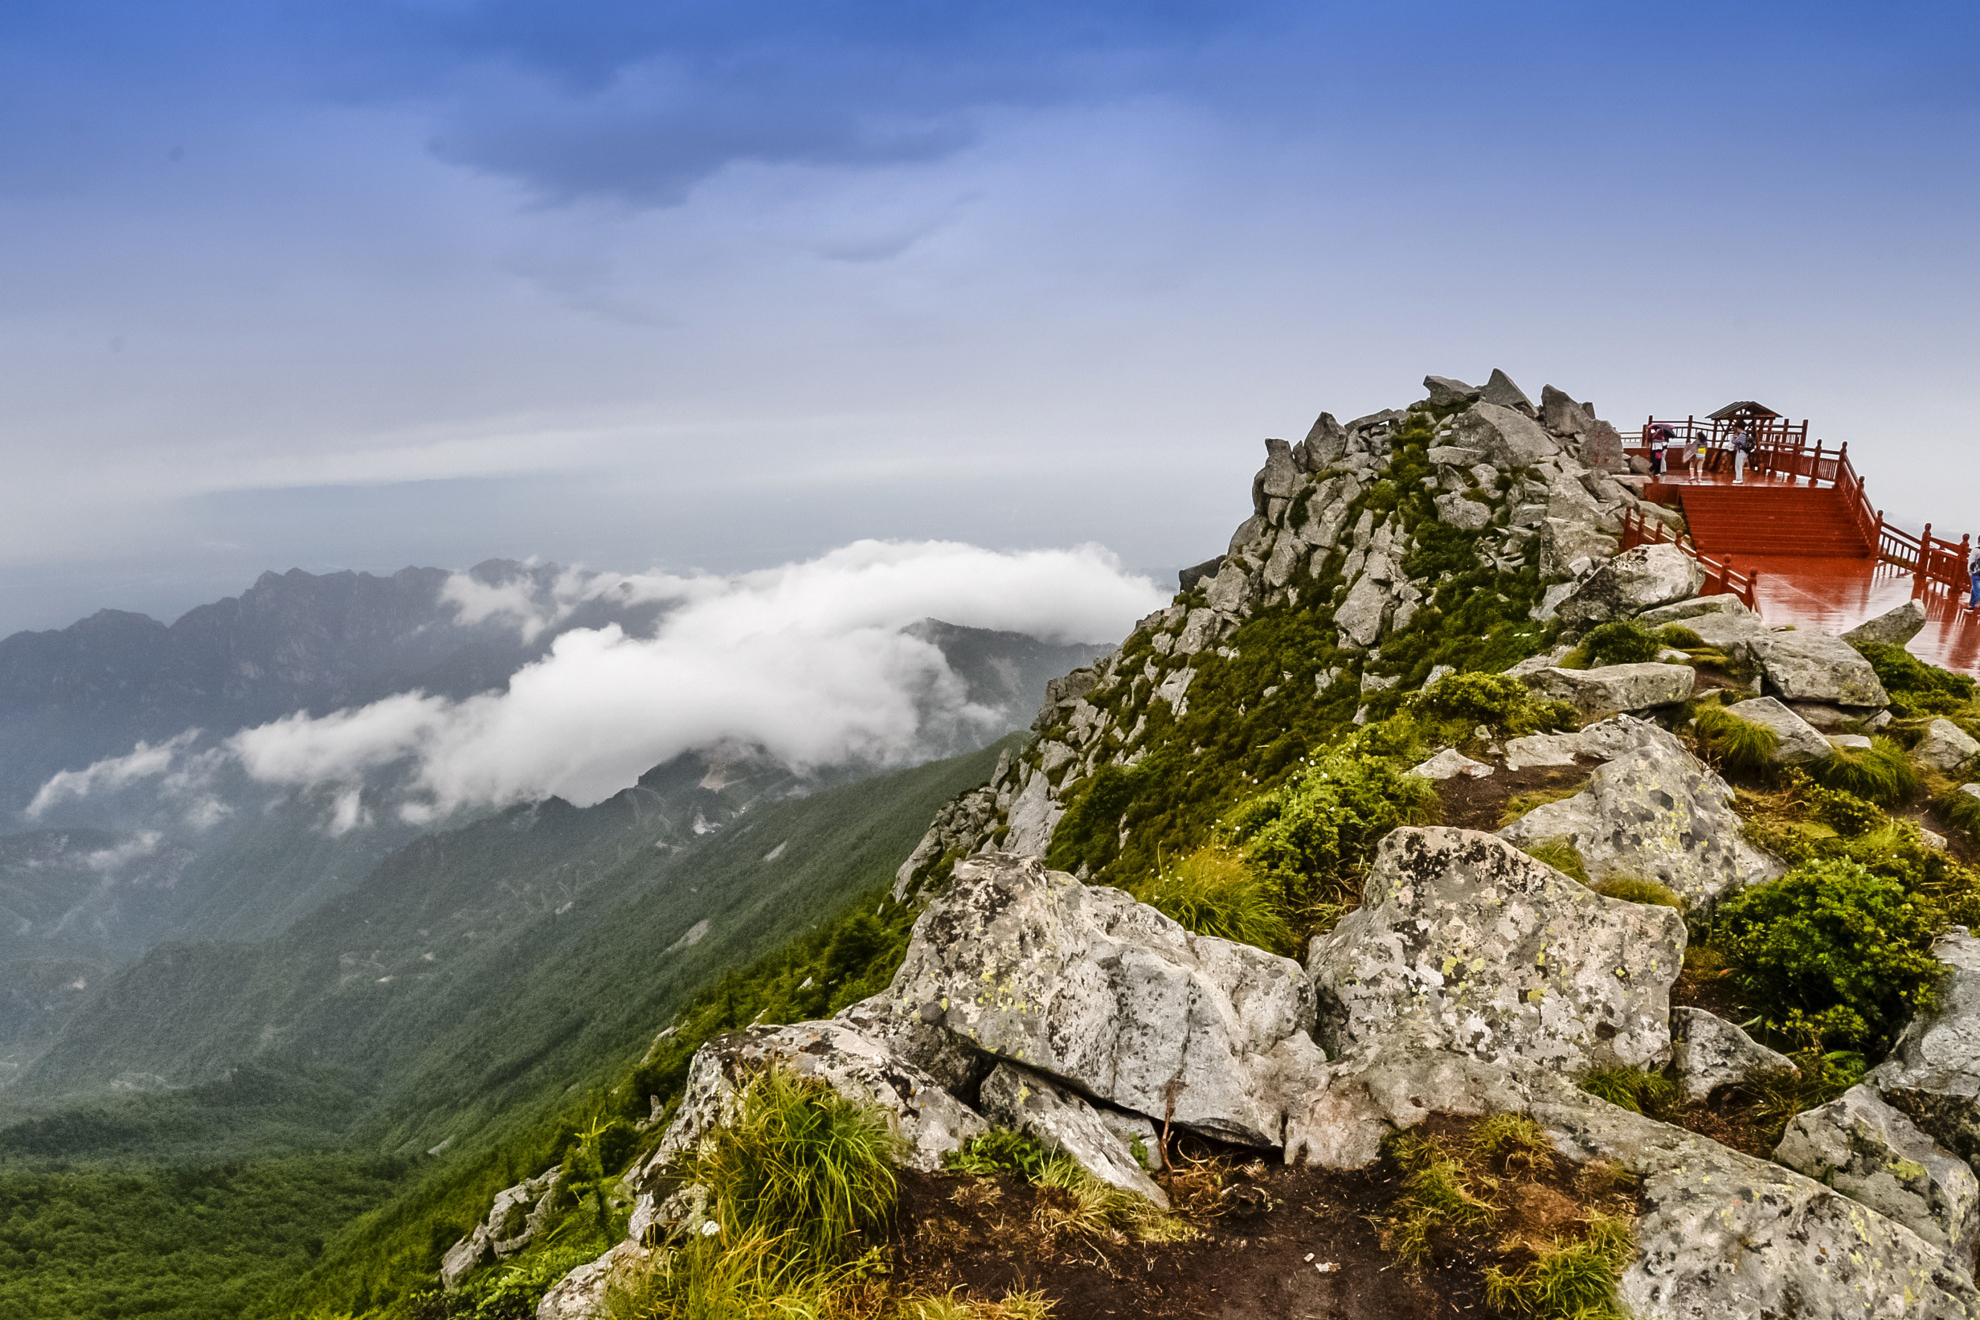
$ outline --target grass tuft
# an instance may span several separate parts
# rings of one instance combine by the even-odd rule
[[[1247,867],[1241,855],[1215,846],[1202,848],[1137,887],[1134,895],[1196,934],[1235,941],[1282,953],[1294,951],[1297,942],[1282,905],[1279,887]]]
[[[1590,883],[1582,856],[1570,841],[1564,838],[1550,838],[1525,845],[1523,849],[1529,856],[1586,886]]]
[[[1701,636],[1690,628],[1678,623],[1668,624],[1657,630],[1656,637],[1663,645],[1676,649],[1691,651],[1704,649],[1706,644]]]
[[[1660,1073],[1633,1067],[1615,1065],[1595,1069],[1584,1075],[1579,1083],[1582,1090],[1629,1111],[1661,1118],[1673,1112],[1678,1105],[1678,1088],[1671,1079]]]
[[[1870,802],[1887,807],[1900,804],[1917,791],[1920,782],[1917,770],[1904,750],[1889,738],[1877,737],[1869,750],[1837,749],[1833,755],[1808,767],[1808,774],[1824,787],[1844,791]]]
[[[1601,624],[1590,630],[1576,649],[1579,656],[1585,659],[1588,667],[1645,662],[1655,659],[1665,645],[1658,636],[1644,625],[1633,620],[1617,620]]]
[[[1627,1320],[1614,1296],[1623,1269],[1635,1255],[1636,1247],[1627,1217],[1597,1215],[1587,1221],[1584,1237],[1570,1242],[1553,1241],[1537,1250],[1533,1262],[1514,1273],[1496,1265],[1485,1271],[1488,1303],[1501,1315],[1546,1320]]]
[[[1668,907],[1681,911],[1687,906],[1683,897],[1668,887],[1656,881],[1626,876],[1618,876],[1608,878],[1592,886],[1596,892],[1610,898],[1642,904]]]
[[[1503,1171],[1507,1173],[1541,1171],[1551,1160],[1554,1153],[1553,1147],[1538,1123],[1528,1116],[1509,1113],[1498,1113],[1481,1120],[1472,1132],[1472,1144],[1475,1151],[1486,1158],[1499,1160]]]
[[[1709,760],[1727,769],[1748,774],[1762,773],[1770,766],[1779,746],[1779,736],[1773,729],[1740,717],[1735,711],[1715,706],[1703,706],[1696,710],[1692,723],[1700,748]]]

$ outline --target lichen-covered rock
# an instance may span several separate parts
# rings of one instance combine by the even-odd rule
[[[1708,904],[1728,892],[1780,876],[1782,863],[1744,841],[1740,819],[1731,809],[1732,789],[1688,752],[1674,736],[1636,720],[1634,745],[1596,769],[1581,794],[1536,808],[1499,833],[1514,844],[1529,845],[1556,838],[1567,840],[1580,852],[1591,880],[1631,877],[1653,880],[1672,888],[1691,903]]]
[[[1980,1182],[1966,1163],[1943,1150],[1867,1085],[1856,1086],[1834,1101],[1794,1117],[1774,1153],[1775,1160],[1906,1226],[1929,1242],[1951,1250],[1959,1261],[1970,1265],[1980,1222]]]
[[[1679,746],[1668,732],[1653,723],[1626,715],[1620,715],[1573,732],[1527,735],[1509,740],[1505,745],[1505,765],[1508,770],[1575,765],[1582,758],[1594,761],[1611,760],[1649,745]]]
[[[1465,492],[1452,492],[1435,498],[1433,502],[1436,508],[1438,520],[1461,530],[1478,531],[1489,525],[1493,516],[1493,509],[1490,504],[1470,498]]]
[[[1768,728],[1777,735],[1778,744],[1771,759],[1775,765],[1800,765],[1826,759],[1832,754],[1832,748],[1822,734],[1793,710],[1770,696],[1740,702],[1728,709],[1734,716]]]
[[[1934,1009],[1913,1018],[1889,1057],[1868,1075],[1867,1082],[1942,1145],[1971,1164],[1980,1159],[1980,942],[1963,927],[1955,927],[1933,944],[1932,955],[1946,967]]]
[[[1445,748],[1411,769],[1409,773],[1433,780],[1444,780],[1455,776],[1474,777],[1485,777],[1493,773],[1493,768],[1489,765],[1475,761],[1451,748]]]
[[[1690,666],[1651,661],[1578,670],[1548,666],[1525,677],[1526,684],[1551,699],[1567,702],[1585,720],[1597,720],[1615,715],[1681,704],[1692,696],[1697,675]]]
[[[1687,621],[1708,615],[1723,614],[1757,619],[1757,615],[1736,597],[1728,593],[1694,597],[1643,610],[1636,616],[1639,622],[1651,627],[1658,627],[1670,623]]]
[[[451,1291],[460,1285],[472,1271],[522,1252],[553,1219],[561,1189],[561,1170],[554,1169],[498,1192],[486,1217],[476,1228],[443,1255],[440,1274],[443,1287]]]
[[[1547,577],[1573,576],[1613,556],[1617,550],[1617,541],[1592,523],[1545,516],[1541,522],[1541,571]]]
[[[839,1094],[885,1113],[906,1143],[906,1162],[924,1171],[939,1171],[946,1156],[969,1138],[989,1130],[983,1118],[943,1088],[938,1079],[902,1057],[888,1042],[840,1020],[751,1028],[710,1038],[692,1058],[679,1109],[634,1185],[643,1191],[654,1173],[693,1151],[711,1131],[732,1119],[741,1091],[751,1077],[774,1065],[822,1082]]]
[[[978,1102],[985,1115],[1000,1125],[1033,1135],[1050,1150],[1061,1151],[1103,1182],[1143,1197],[1166,1210],[1170,1204],[1166,1193],[1148,1174],[1127,1145],[1103,1119],[1099,1111],[1081,1097],[1030,1071],[1008,1063],[999,1063],[982,1084]]]
[[[1705,579],[1702,565],[1674,545],[1660,543],[1635,547],[1614,556],[1594,570],[1557,609],[1558,618],[1571,625],[1585,625],[1636,615],[1643,611],[1695,596]]]
[[[628,1239],[597,1259],[576,1268],[550,1288],[541,1299],[535,1314],[536,1320],[601,1320],[610,1313],[607,1294],[614,1280],[637,1269],[650,1253],[635,1241]]]
[[[1980,753],[1980,741],[1976,741],[1951,721],[1941,717],[1930,721],[1923,737],[1913,749],[1912,756],[1922,764],[1943,772],[1954,771]]]
[[[1399,828],[1382,841],[1364,887],[1364,905],[1311,945],[1308,964],[1323,1004],[1320,1031],[1331,1055],[1370,1054],[1395,1038],[1414,1034],[1444,1049],[1496,1064],[1518,1061],[1575,1071],[1596,1064],[1644,1065],[1668,1057],[1667,997],[1682,964],[1684,920],[1672,909],[1606,899],[1491,835],[1465,829]]]
[[[1393,601],[1390,590],[1371,573],[1364,573],[1353,585],[1334,616],[1342,646],[1363,649],[1372,646],[1379,640]]]
[[[1167,1119],[1237,1142],[1270,1146],[1281,1142],[1287,1088],[1305,1089],[1326,1066],[1311,1038],[1315,1000],[1298,963],[1249,946],[1194,934],[1116,889],[1086,886],[1029,858],[986,853],[957,865],[953,882],[917,920],[906,957],[888,990],[868,1002],[897,1019],[915,1017],[942,1026],[980,1050],[1070,1084],[1100,1101],[1159,1120]]]
[[[1685,1103],[1705,1101],[1720,1088],[1739,1084],[1768,1073],[1799,1071],[1789,1058],[1752,1040],[1740,1027],[1702,1009],[1674,1005],[1670,1011],[1670,1027],[1673,1046],[1673,1070]]]
[[[1830,702],[1845,706],[1880,707],[1888,705],[1888,697],[1868,661],[1841,639],[1814,629],[1770,633],[1750,639],[1747,647],[1764,672],[1769,689],[1786,701]]]
[[[1776,635],[1757,615],[1749,613],[1715,612],[1685,618],[1683,625],[1698,635],[1705,645],[1719,650],[1733,660],[1751,660],[1753,643]]]
[[[1909,642],[1924,626],[1927,616],[1921,603],[1913,598],[1898,606],[1843,633],[1841,640],[1853,644],[1882,644],[1902,646]]]
[[[1640,1177],[1643,1209],[1634,1226],[1640,1253],[1619,1282],[1618,1299],[1634,1320],[1973,1320],[1980,1315],[1980,1299],[1967,1272],[1944,1251],[1907,1228],[1800,1174],[1576,1092],[1562,1079],[1539,1078],[1529,1111],[1573,1159],[1614,1159]]]
[[[1488,460],[1502,468],[1530,467],[1560,453],[1560,446],[1537,422],[1513,409],[1479,401],[1454,419],[1451,441],[1454,445],[1482,451]]]

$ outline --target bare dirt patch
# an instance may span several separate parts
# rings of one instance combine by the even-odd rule
[[[1533,767],[1514,772],[1498,766],[1491,775],[1474,778],[1455,776],[1437,783],[1442,823],[1451,826],[1490,832],[1501,828],[1508,803],[1514,798],[1528,794],[1575,791],[1585,784],[1599,761],[1582,757],[1575,766]]]

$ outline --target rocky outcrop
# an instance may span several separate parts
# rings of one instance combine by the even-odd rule
[[[1537,422],[1513,409],[1490,403],[1478,402],[1455,419],[1452,430],[1452,443],[1481,451],[1488,461],[1501,468],[1530,467],[1561,453],[1561,447]]]
[[[1476,831],[1432,827],[1398,829],[1383,840],[1364,886],[1364,905],[1311,945],[1308,962],[1322,1005],[1319,1036],[1331,1055],[1375,1054],[1399,1037],[1432,1042],[1437,1048],[1495,1064],[1522,1063],[1575,1072],[1597,1064],[1645,1065],[1668,1057],[1667,995],[1681,965],[1685,936],[1682,918],[1672,910],[1604,898],[1496,838]]]
[[[1728,708],[1731,714],[1746,721],[1766,727],[1775,733],[1778,743],[1771,760],[1776,765],[1801,765],[1825,759],[1833,753],[1826,737],[1798,714],[1774,698],[1762,697],[1740,702]]]
[[[979,1103],[985,1115],[998,1125],[1031,1134],[1050,1150],[1063,1152],[1101,1181],[1138,1195],[1167,1210],[1168,1194],[1154,1181],[1126,1143],[1094,1107],[1079,1096],[1026,1069],[1005,1062],[998,1065],[982,1083]]]
[[[578,1267],[550,1288],[541,1299],[535,1314],[536,1320],[599,1320],[610,1313],[608,1293],[614,1281],[635,1269],[651,1254],[635,1241],[627,1240],[596,1260]]]
[[[1637,616],[1638,621],[1653,628],[1670,623],[1685,622],[1711,615],[1728,615],[1757,619],[1757,615],[1736,597],[1727,593],[1693,597],[1642,610]]]
[[[1781,875],[1783,864],[1744,841],[1740,819],[1731,811],[1731,787],[1692,756],[1672,734],[1633,721],[1634,745],[1595,770],[1586,788],[1574,797],[1542,805],[1499,832],[1512,843],[1528,846],[1552,839],[1564,839],[1579,851],[1592,881],[1628,876],[1666,884],[1691,903],[1708,904],[1728,892]]]
[[[1312,987],[1296,962],[1244,945],[1196,935],[1116,889],[1087,887],[1028,858],[989,853],[958,865],[951,884],[918,919],[904,963],[876,1007],[898,1021],[914,1017],[961,1037],[981,1052],[1024,1066],[1109,1105],[1241,1143],[1272,1147],[1281,1141],[1288,1086],[1307,1087],[1323,1062],[1310,1036],[1315,1004]]]
[[[1794,1117],[1774,1154],[1775,1161],[1809,1176],[1906,1227],[1933,1244],[1950,1250],[1958,1261],[1970,1267],[1980,1224],[1980,1182],[1966,1163],[1946,1152],[1867,1086],[1856,1086],[1834,1101]]]
[[[1763,670],[1768,690],[1787,701],[1828,702],[1843,706],[1878,708],[1888,705],[1888,697],[1867,660],[1841,639],[1816,630],[1773,632],[1752,638],[1746,646]]]
[[[645,1191],[652,1173],[692,1152],[709,1132],[732,1119],[742,1090],[751,1078],[773,1065],[824,1083],[840,1095],[890,1114],[904,1143],[904,1162],[929,1172],[943,1168],[944,1158],[969,1138],[988,1130],[987,1122],[943,1087],[940,1080],[900,1055],[884,1039],[836,1020],[750,1028],[714,1038],[695,1053],[676,1114],[635,1185]]]
[[[556,1217],[562,1182],[560,1170],[555,1169],[497,1192],[488,1215],[472,1232],[443,1254],[440,1277],[444,1288],[454,1290],[475,1270],[523,1252]]]
[[[1704,571],[1697,561],[1673,545],[1658,543],[1623,551],[1598,567],[1557,608],[1557,615],[1566,625],[1585,626],[1615,618],[1632,617],[1644,611],[1694,596],[1704,582]]]
[[[1409,773],[1433,780],[1442,780],[1457,776],[1472,777],[1488,777],[1493,771],[1491,766],[1471,759],[1451,748],[1445,748],[1412,768]]]
[[[1525,677],[1528,685],[1549,698],[1568,703],[1584,721],[1681,704],[1691,697],[1697,677],[1691,666],[1653,661],[1576,670],[1556,667],[1543,668]]]
[[[1428,401],[1434,408],[1445,408],[1468,403],[1477,400],[1481,393],[1480,389],[1453,378],[1427,374],[1423,381],[1424,386],[1428,392]]]
[[[1670,1028],[1673,1045],[1673,1071],[1685,1104],[1705,1101],[1721,1088],[1738,1085],[1768,1073],[1798,1073],[1797,1067],[1785,1056],[1754,1041],[1736,1025],[1700,1009],[1674,1005],[1670,1011]]]
[[[1930,721],[1923,736],[1913,749],[1912,755],[1919,763],[1945,773],[1953,772],[1980,754],[1980,743],[1951,721],[1941,717]]]
[[[1980,1160],[1980,943],[1962,927],[1955,927],[1934,943],[1932,953],[1946,968],[1935,1008],[1912,1019],[1889,1057],[1868,1075],[1867,1081],[1939,1143],[1969,1163]]]
[[[1980,1313],[1980,1298],[1969,1276],[1946,1252],[1903,1226],[1798,1173],[1577,1093],[1556,1079],[1537,1078],[1529,1111],[1555,1138],[1558,1148],[1575,1159],[1613,1159],[1640,1177],[1642,1209],[1634,1227],[1640,1253],[1621,1279],[1618,1301],[1637,1320],[1970,1320]]]
[[[1854,645],[1879,644],[1902,646],[1909,642],[1924,626],[1927,616],[1922,604],[1914,598],[1842,634],[1841,640]]]

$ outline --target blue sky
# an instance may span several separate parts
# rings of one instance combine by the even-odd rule
[[[1101,541],[1134,567],[1169,568],[1214,554],[1239,519],[1264,435],[1298,436],[1322,407],[1345,417],[1409,399],[1425,371],[1562,385],[1620,423],[1757,396],[1852,444],[1877,498],[1900,521],[1980,525],[1974,464],[1976,30],[1971,7],[1806,5],[838,3],[406,2],[170,3],[15,0],[0,11],[0,631],[58,624],[105,604],[164,614],[239,588],[263,568],[392,567],[535,555],[603,567],[743,569],[809,555],[860,536],[953,537],[1003,549]]]

